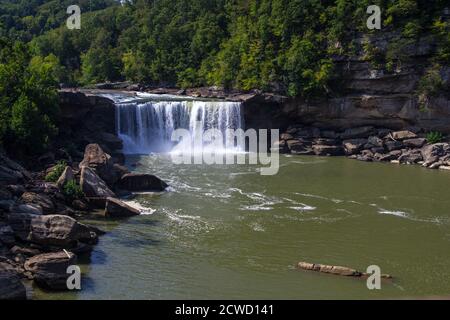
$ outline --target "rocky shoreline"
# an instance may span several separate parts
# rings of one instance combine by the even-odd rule
[[[419,128],[410,128],[399,131],[368,126],[353,128],[338,132],[331,130],[322,130],[314,127],[294,126],[289,127],[285,132],[281,134],[280,139],[273,147],[283,154],[327,156],[346,156],[352,159],[369,162],[388,162],[398,164],[416,164],[431,169],[450,170],[450,145],[442,136],[442,141],[435,143],[430,143],[427,138],[427,134]]]
[[[32,298],[30,282],[42,289],[51,291],[68,290],[66,283],[69,276],[67,270],[69,266],[76,265],[77,257],[89,254],[104,232],[98,228],[78,222],[85,217],[96,217],[100,219],[110,219],[125,218],[141,214],[138,210],[127,205],[119,199],[125,196],[130,197],[135,192],[147,191],[162,192],[167,188],[167,184],[155,176],[148,174],[138,174],[130,173],[127,168],[118,163],[97,144],[90,144],[86,147],[83,160],[77,163],[68,158],[64,159],[66,164],[56,182],[50,182],[45,180],[57,171],[62,163],[49,165],[47,169],[37,172],[30,172],[0,152],[0,300],[21,299]]]

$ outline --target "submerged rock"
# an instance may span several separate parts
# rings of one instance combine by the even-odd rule
[[[369,275],[365,273],[352,268],[340,266],[327,265],[321,264],[317,264],[305,262],[299,262],[297,265],[298,268],[303,270],[312,271],[331,274],[350,277],[364,277]],[[392,279],[392,276],[385,274],[380,276],[385,279]]]
[[[153,175],[147,174],[129,173],[131,174],[126,174],[120,179],[119,183],[119,187],[122,189],[135,192],[142,192],[151,191],[160,192],[165,190],[169,186],[164,181]]]
[[[116,218],[129,217],[133,216],[140,215],[140,211],[134,208],[115,198],[107,198],[106,202],[105,211],[105,216],[108,217]]]

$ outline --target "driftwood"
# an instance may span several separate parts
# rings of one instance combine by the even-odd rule
[[[327,265],[304,262],[299,262],[297,266],[299,269],[318,272],[351,277],[368,277],[371,275],[366,273],[358,271],[358,270],[346,267],[338,266]],[[389,279],[393,277],[387,274],[382,274],[380,278]]]

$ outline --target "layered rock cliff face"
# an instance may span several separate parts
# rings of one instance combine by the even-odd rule
[[[432,37],[424,37],[416,42],[409,42],[401,48],[401,57],[393,56],[394,61],[398,61],[391,72],[386,71],[385,66],[374,66],[367,58],[367,43],[380,54],[384,55],[390,51],[392,57],[392,44],[400,39],[399,35],[394,33],[380,33],[369,39],[359,38],[355,40],[355,55],[348,57],[334,56],[336,77],[331,85],[332,91],[328,97],[310,99],[298,98],[286,98],[267,95],[263,97],[253,97],[245,102],[245,110],[247,127],[286,129],[289,125],[296,124],[307,125],[325,129],[342,130],[350,128],[369,125],[397,130],[413,126],[418,127],[426,131],[439,131],[445,133],[450,133],[450,66],[441,66],[438,71],[445,87],[436,95],[428,98],[426,106],[419,102],[418,86],[427,69],[432,65],[430,57],[435,50],[436,44]]]

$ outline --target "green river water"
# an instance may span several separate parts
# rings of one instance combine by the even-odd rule
[[[450,172],[426,170],[418,166],[400,166],[388,164],[366,163],[340,158],[281,156],[279,173],[274,176],[261,176],[256,166],[239,165],[229,166],[216,166],[174,165],[166,155],[127,157],[128,164],[139,162],[136,171],[156,174],[171,184],[169,191],[161,194],[140,194],[133,201],[141,206],[156,210],[128,220],[116,221],[87,221],[109,231],[95,247],[88,261],[82,260],[83,279],[81,292],[55,293],[49,294],[36,289],[34,297],[38,299],[356,299],[409,298],[448,295],[450,291],[450,200],[448,193]],[[297,270],[294,265],[299,261],[348,266],[363,271],[370,265],[378,265],[383,273],[391,274],[395,279],[391,282],[383,282],[381,290],[368,290],[364,280]]]

